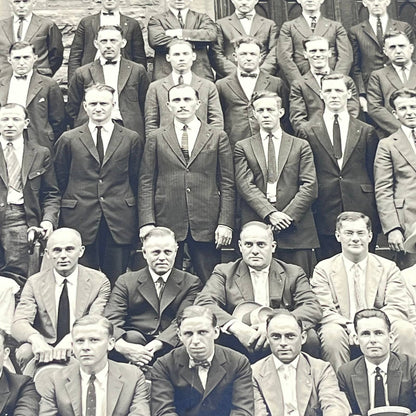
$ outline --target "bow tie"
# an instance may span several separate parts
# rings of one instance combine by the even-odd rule
[[[201,367],[205,369],[208,369],[211,365],[211,363],[207,360],[199,361],[195,361],[192,359],[190,359],[189,366],[189,368]]]
[[[238,18],[238,19],[242,20],[243,19],[251,20],[254,16],[254,14],[250,13],[236,13],[236,14]]]
[[[20,80],[25,80],[27,79],[27,75],[15,75],[15,77],[14,75],[15,79]]]
[[[250,73],[242,72],[240,73],[241,77],[254,78],[258,77],[257,76],[257,74],[255,73]]]
[[[109,12],[104,12],[101,14],[108,16],[113,16],[114,14],[114,12],[112,11],[107,11]]]
[[[107,61],[103,64],[108,65],[113,65],[117,64],[117,61],[115,60],[105,60]]]
[[[328,73],[323,71],[321,72],[315,72],[315,75],[318,76],[323,76],[328,75]]]

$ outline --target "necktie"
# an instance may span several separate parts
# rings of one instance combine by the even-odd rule
[[[381,48],[383,47],[383,31],[382,26],[381,19],[382,18],[378,17],[377,18],[376,34],[378,42]]]
[[[25,19],[24,17],[19,17],[19,23],[17,33],[17,40],[20,41],[22,40],[23,28],[23,23]]]
[[[113,16],[114,14],[114,12],[112,11],[106,11],[108,12],[103,12],[103,15],[109,16]]]
[[[413,141],[416,147],[416,129],[412,129],[412,135]]]
[[[334,156],[337,160],[342,158],[341,136],[340,128],[338,119],[339,115],[338,114],[334,114],[333,131],[333,140]]]
[[[156,282],[156,289],[159,299],[161,298],[163,291],[163,290],[165,286],[165,282],[162,277],[159,277]]]
[[[256,73],[252,73],[242,72],[240,73],[241,77],[245,78],[243,77],[252,78],[256,78],[257,76],[257,74]]]
[[[105,60],[107,61],[103,64],[108,65],[113,65],[117,64],[117,61],[115,60]]]
[[[401,70],[402,76],[403,85],[404,84],[406,84],[408,80],[406,70],[406,66],[402,66]]]
[[[178,12],[177,18],[180,25],[183,30],[184,27],[184,23],[181,12],[179,9]]]
[[[201,367],[205,369],[208,369],[211,365],[211,363],[207,360],[200,361],[196,361],[192,359],[190,359],[189,366],[189,368],[194,368]]]
[[[4,154],[7,166],[8,178],[8,186],[16,191],[21,192],[23,188],[22,184],[21,175],[21,169],[15,150],[14,146],[12,142],[8,142],[5,150],[5,154]]]
[[[178,85],[180,85],[184,84],[184,79],[182,74],[180,74],[178,78]]]
[[[86,410],[85,415],[88,416],[96,416],[96,394],[94,382],[96,378],[94,373],[92,373],[89,380],[88,384],[86,400]]]
[[[189,155],[188,138],[188,131],[187,131],[189,127],[186,125],[184,125],[182,129],[183,131],[181,139],[181,149],[185,159],[188,164],[189,159]]]
[[[326,71],[318,71],[314,73],[316,74],[314,75],[319,76],[324,76],[328,74]]]
[[[364,288],[361,282],[362,278],[361,268],[358,264],[354,264],[353,269],[354,288],[356,304],[356,312],[365,308]]]
[[[25,80],[27,79],[27,75],[15,75],[14,78],[18,80]]]
[[[97,151],[99,156],[100,164],[102,164],[104,157],[104,150],[101,130],[102,132],[102,126],[96,126],[97,130],[97,134],[96,139],[97,139],[96,144]]]
[[[238,19],[242,20],[243,19],[251,20],[253,18],[253,14],[249,13],[236,13],[236,14],[238,18]]]
[[[273,183],[277,182],[277,173],[276,164],[277,166],[275,149],[273,141],[273,135],[269,133],[268,138],[268,163],[267,178],[267,182],[269,183]]]
[[[384,380],[379,368],[378,365],[375,369],[376,373],[375,375],[374,402],[374,407],[379,407],[384,406],[386,405],[385,396]]]
[[[67,283],[67,279],[64,279],[63,283],[63,287],[59,301],[58,309],[57,330],[57,336],[56,345],[70,332],[70,310],[68,292]]]
[[[317,17],[315,16],[309,16],[309,17],[311,20],[310,27],[312,32],[314,33],[316,28],[317,22]]]

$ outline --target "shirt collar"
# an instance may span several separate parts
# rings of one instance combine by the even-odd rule
[[[214,356],[215,354],[215,350],[214,348],[214,352],[208,357],[206,361],[208,361],[211,365]],[[193,358],[189,356],[189,366],[191,365],[191,361],[195,361],[194,360]]]
[[[342,256],[346,270],[348,271],[356,264],[359,266],[362,271],[363,271],[366,269],[368,258],[368,256],[366,256],[366,258],[359,262],[358,263],[355,263],[348,259],[343,255]]]
[[[69,276],[65,277],[61,275],[54,269],[53,270],[54,275],[56,284],[60,286],[61,285],[63,284],[64,279],[66,279],[68,283],[73,284],[74,284],[77,282],[78,274],[78,267],[75,268],[75,269]]]
[[[347,110],[337,113],[333,113],[333,112],[326,108],[324,111],[324,117],[325,119],[333,121],[334,119],[334,115],[337,114],[338,114],[338,118],[340,121],[344,121],[349,120],[349,114]]]
[[[272,132],[271,132],[275,139],[281,139],[282,135],[282,130],[280,127],[278,128]],[[262,140],[265,140],[269,137],[267,136],[271,133],[264,131],[266,130],[260,129],[260,135]]]
[[[187,124],[189,130],[198,130],[201,124],[197,117],[195,116],[193,120],[188,123]],[[174,121],[174,125],[176,130],[182,130],[184,125],[185,124],[179,121],[175,118]]]
[[[386,13],[382,16],[380,16],[381,21],[383,29],[386,28],[389,17],[387,13]],[[375,26],[376,28],[377,22],[377,17],[375,16],[369,15],[369,21],[371,26]]]
[[[298,365],[300,356],[298,355],[293,361],[288,364],[285,364],[278,359],[274,354],[272,354],[273,360],[277,371],[281,367],[286,366],[294,368],[296,370]]]
[[[95,374],[96,379],[100,385],[105,385],[107,376],[108,376],[108,360],[104,368],[100,371]],[[92,375],[87,373],[80,368],[80,372],[81,378],[84,383],[88,383],[89,380],[91,376]]]
[[[112,132],[114,128],[114,124],[112,120],[110,119],[109,121],[102,125],[103,130],[107,133],[112,133]],[[94,133],[97,126],[97,125],[90,120],[88,123],[88,127],[92,135]]]
[[[312,21],[310,17],[311,15],[307,14],[303,12],[302,13],[303,17],[304,17],[308,24],[309,26],[311,22]],[[318,11],[313,15],[312,16],[316,16],[316,22],[318,22],[318,19],[319,21],[321,15],[320,11]]]
[[[31,21],[33,14],[33,13],[28,14],[30,15],[25,16],[23,20],[29,23]],[[19,21],[19,16],[15,15],[14,16],[14,23],[18,23]]]
[[[184,8],[186,9],[180,9],[182,18],[184,21],[185,23],[185,17],[187,14],[189,10],[189,8]],[[170,10],[177,18],[179,10],[174,8],[169,7]]]
[[[401,127],[402,130],[406,136],[407,137],[411,140],[413,141],[412,131],[413,129],[406,126],[402,124]]]
[[[100,63],[103,67],[104,66],[106,61],[107,61],[107,59],[100,55],[99,57]],[[121,57],[119,56],[111,60],[114,61],[117,63],[113,66],[117,66],[120,62]],[[111,67],[113,65],[106,65]]]
[[[192,72],[190,69],[188,72],[181,74],[178,73],[174,71],[172,71],[172,78],[175,84],[177,84],[179,80],[180,75],[182,75],[184,79],[184,83],[189,85],[192,80]]]
[[[260,68],[257,68],[257,69],[251,72],[251,74],[255,74],[256,76],[256,78],[247,78],[249,79],[256,80],[258,78],[260,70]],[[241,72],[245,72],[243,73],[247,72],[242,69],[243,68],[238,67],[237,70],[238,77],[241,78]]]
[[[21,136],[12,141],[13,142],[13,146],[16,151],[18,151],[22,149],[24,145],[24,139],[22,134]],[[5,139],[0,135],[0,142],[3,150],[5,150],[9,141]]]
[[[403,67],[404,66],[399,66],[394,64],[393,62],[392,64],[393,68],[398,72],[402,71]],[[412,66],[412,62],[410,59],[409,62],[405,65],[405,69],[408,70],[410,70]]]
[[[33,75],[33,69],[31,70],[26,74],[25,75],[27,76],[26,81],[30,81],[30,80]],[[20,75],[13,73],[13,77],[15,78],[16,76],[20,76]]]
[[[256,270],[252,268],[249,265],[248,267],[250,274],[250,275],[255,274],[260,274],[260,273],[269,275],[270,265],[265,268],[261,270]]]
[[[162,277],[163,281],[166,283],[171,273],[172,269],[169,270],[169,271],[162,275],[158,275],[157,273],[155,273],[150,267],[148,268],[151,276],[154,283],[156,283],[159,278]]]
[[[119,18],[120,14],[120,11],[118,10],[113,10],[113,14],[114,13],[112,16],[116,17],[114,18]],[[102,17],[103,16],[107,17],[110,15],[105,15],[103,14],[109,11],[102,9],[100,13]]]
[[[367,358],[364,357],[368,374],[375,374],[375,368],[378,367],[386,374],[387,374],[388,364],[390,357],[390,353],[387,358],[381,363],[377,365],[374,364],[368,361]]]

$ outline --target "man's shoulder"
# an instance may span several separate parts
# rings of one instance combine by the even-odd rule
[[[330,270],[336,265],[340,262],[342,262],[342,257],[341,253],[339,253],[329,258],[319,261],[315,267],[316,269],[320,269],[325,271],[329,271]]]
[[[108,360],[109,368],[109,374],[115,375],[130,382],[134,382],[140,379],[144,378],[142,371],[137,367],[133,365],[125,363],[115,362],[117,361]]]
[[[3,370],[3,375],[6,379],[10,390],[19,389],[24,385],[29,384],[33,384],[33,382],[32,378],[26,375],[17,374],[10,372],[7,368],[3,367],[2,372]]]
[[[201,281],[200,281],[199,277],[188,272],[173,268],[169,277],[169,278],[172,277],[177,282],[181,282],[186,284],[189,286],[193,286],[191,285],[197,284],[199,285]]]
[[[32,17],[32,21],[47,27],[56,26],[55,22],[52,20],[46,17],[43,17],[36,14],[33,14]]]
[[[382,267],[386,269],[388,268],[391,269],[399,270],[395,262],[393,261],[373,253],[368,253],[368,255],[369,261]]]
[[[96,19],[99,18],[100,12],[90,15],[86,16],[80,19],[79,25],[85,25],[90,23]]]
[[[233,278],[237,270],[241,268],[247,268],[247,266],[242,259],[242,258],[237,259],[237,260],[230,262],[217,264],[214,269],[213,274],[218,274],[223,276],[226,278]]]
[[[78,266],[79,270],[79,277],[77,278],[81,279],[84,277],[92,279],[94,282],[99,283],[103,283],[107,281],[108,280],[104,273],[101,272],[97,270],[79,264]]]
[[[272,261],[270,267],[270,272],[273,270],[281,270],[286,273],[286,275],[290,278],[296,278],[305,274],[303,270],[300,266],[293,264],[287,263],[275,258],[272,258]]]
[[[296,28],[299,24],[299,23],[303,21],[304,19],[302,15],[299,16],[291,20],[285,21],[282,25],[282,29],[289,29]]]
[[[125,58],[122,58],[122,62],[124,62],[124,64],[132,69],[131,74],[131,76],[137,76],[141,78],[144,74],[145,75],[147,76],[147,72],[144,66],[141,64]]]
[[[42,282],[46,280],[45,279],[53,277],[53,272],[51,267],[50,269],[44,270],[30,276],[27,280],[26,284],[28,284],[34,287],[34,288]]]
[[[34,79],[35,81],[39,81],[43,84],[42,87],[42,88],[46,88],[59,87],[59,85],[56,80],[48,76],[43,75],[38,72],[35,72],[34,75]]]
[[[216,80],[216,84],[218,88],[222,88],[227,87],[230,83],[234,83],[237,78],[236,77],[235,72],[234,72],[221,79],[220,78],[217,82]]]
[[[140,27],[139,22],[135,19],[125,14],[121,13],[120,14],[120,18],[122,18],[128,25],[135,26],[139,26],[140,29]]]

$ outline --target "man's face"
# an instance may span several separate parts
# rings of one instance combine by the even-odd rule
[[[242,43],[236,50],[233,54],[239,69],[249,73],[255,71],[259,68],[261,56],[261,52],[259,46],[253,43]]]
[[[326,108],[335,113],[337,113],[347,110],[347,105],[348,99],[351,98],[351,91],[347,89],[346,83],[342,80],[333,80],[324,80],[322,83],[321,94],[321,98],[323,99]]]
[[[189,8],[191,3],[192,3],[192,0],[166,0],[168,7],[170,7],[174,9],[181,10]]]
[[[146,260],[149,267],[151,269],[158,275],[162,275],[170,271],[173,267],[175,260],[177,249],[177,243],[171,236],[156,236],[155,237],[151,237],[146,240],[143,247],[143,255]]]
[[[107,361],[107,353],[113,349],[115,342],[114,338],[109,336],[105,328],[98,325],[87,325],[83,326],[76,326],[72,332],[73,348],[75,356],[78,360],[82,369],[88,373],[97,372],[103,369]]]
[[[169,109],[177,120],[185,124],[189,122],[194,119],[196,112],[200,105],[200,101],[196,96],[195,90],[191,87],[187,87],[181,88],[175,88],[170,91],[170,95],[168,105]]]
[[[12,141],[16,139],[22,135],[23,131],[29,124],[29,119],[26,120],[24,110],[20,107],[10,108],[6,108],[2,107],[0,110],[0,134],[5,140]]]
[[[407,65],[411,60],[412,55],[414,47],[409,41],[407,37],[401,34],[400,35],[392,37],[386,39],[385,44],[383,49],[385,54],[390,60],[394,64],[400,66]]]
[[[9,0],[12,10],[15,15],[19,17],[27,17],[32,11],[36,3],[36,0]]]
[[[102,0],[102,6],[105,10],[110,11],[112,11],[118,9],[120,1],[118,0]]]
[[[366,257],[368,253],[368,246],[372,238],[372,233],[367,228],[365,221],[362,218],[355,221],[343,221],[339,230],[335,234],[337,241],[340,242],[343,254],[350,259],[356,259],[360,261]]]
[[[328,67],[329,58],[331,57],[331,52],[329,48],[328,42],[323,39],[322,40],[318,40],[307,42],[305,46],[305,50],[304,55],[306,59],[308,59],[310,66],[314,69],[324,69]]]
[[[394,108],[395,108],[392,112],[396,118],[400,121],[400,123],[407,127],[412,128],[416,128],[416,97],[397,97],[394,101]]]
[[[256,100],[253,104],[254,110],[254,115],[261,128],[267,132],[271,132],[277,129],[280,125],[280,118],[284,115],[284,110],[279,104],[275,98],[265,98],[267,97]]]
[[[12,50],[9,57],[8,56],[8,61],[11,65],[14,73],[18,75],[24,75],[31,71],[37,58],[32,49],[32,47],[28,46],[21,49],[16,50]]]
[[[270,322],[267,331],[267,337],[269,341],[272,354],[276,356],[280,361],[286,364],[291,362],[300,354],[302,346],[306,341],[306,332],[302,332],[294,318],[286,315],[280,315],[273,318]]]
[[[243,261],[250,267],[256,270],[261,270],[269,266],[272,260],[272,255],[276,248],[276,244],[273,240],[272,233],[255,225],[246,228],[241,234],[239,242],[239,247],[242,254]]]
[[[197,361],[207,360],[214,352],[214,342],[219,336],[219,327],[213,327],[210,319],[204,316],[187,318],[183,320],[178,331],[179,338],[183,343],[190,357]]]
[[[236,10],[240,12],[241,13],[250,13],[255,7],[255,6],[258,2],[258,0],[231,0]]]
[[[325,0],[297,0],[297,2],[301,5],[302,9],[303,10],[310,13],[314,13],[319,11],[321,6]]]
[[[357,339],[361,350],[364,356],[372,363],[377,365],[384,361],[387,357],[390,351],[390,346],[393,340],[392,333],[388,330],[387,325],[382,318],[374,317],[366,318],[360,319],[357,323],[357,330],[356,339]]]
[[[111,116],[114,105],[114,99],[113,94],[109,91],[100,91],[93,89],[86,93],[85,98],[83,105],[86,112],[89,118],[96,124],[104,124],[111,119]]]
[[[387,12],[387,8],[390,3],[390,0],[362,0],[363,5],[368,9],[369,14],[378,17],[376,16],[381,16],[385,14]]]
[[[0,371],[2,371],[4,365],[4,361],[7,360],[8,357],[10,352],[9,348],[4,346],[4,340],[2,336],[0,336]]]
[[[98,32],[97,38],[94,42],[95,47],[99,50],[100,54],[107,60],[111,60],[119,58],[121,53],[121,49],[126,45],[126,40],[122,38],[122,34],[117,30],[110,30],[102,30]]]
[[[170,63],[173,69],[180,73],[185,73],[189,72],[193,64],[196,59],[196,54],[189,45],[183,44],[177,44],[172,46],[171,45],[169,52],[166,56],[166,60]]]

